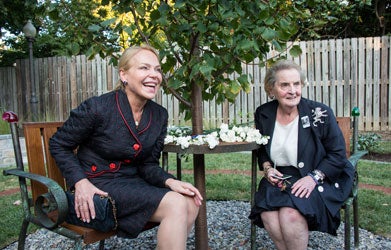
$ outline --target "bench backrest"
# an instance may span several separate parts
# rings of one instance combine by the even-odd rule
[[[66,187],[65,181],[61,173],[49,151],[49,139],[57,130],[57,129],[63,125],[63,122],[31,122],[23,124],[24,133],[26,144],[29,172],[49,177],[54,180],[65,189]],[[346,146],[347,157],[351,156],[350,155],[351,121],[350,117],[336,117],[338,124],[343,134]],[[33,198],[34,201],[38,196],[47,192],[46,187],[39,183],[32,181],[31,185]]]
[[[62,126],[63,122],[30,122],[23,124],[23,128],[26,145],[26,149],[28,161],[29,172],[49,177],[55,181],[61,186],[65,189],[65,181],[61,173],[49,151],[49,140],[52,135],[56,132],[58,128]],[[38,196],[47,192],[48,191],[46,187],[38,182],[32,181],[31,185],[32,195],[34,201]]]
[[[348,159],[349,157],[351,152],[350,151],[351,130],[351,118],[349,117],[337,117],[336,116],[337,122],[341,130],[344,137],[346,148],[346,152]]]

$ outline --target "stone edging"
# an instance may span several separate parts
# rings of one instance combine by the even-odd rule
[[[7,135],[0,135],[0,168],[8,167],[12,166],[16,166],[15,156],[14,151],[12,140],[12,136],[9,134],[5,134]],[[22,154],[24,164],[25,163],[27,163],[26,147],[24,138],[20,138],[20,143]]]

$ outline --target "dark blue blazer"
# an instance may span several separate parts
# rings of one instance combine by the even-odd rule
[[[297,164],[301,176],[305,176],[314,169],[319,169],[326,175],[326,179],[324,183],[317,186],[314,191],[319,192],[327,207],[333,216],[337,214],[340,208],[349,195],[352,187],[354,175],[354,168],[347,159],[344,139],[333,112],[327,105],[303,98],[302,97],[298,106],[299,114],[299,118]],[[270,158],[270,150],[277,113],[278,101],[272,101],[259,106],[255,113],[255,123],[261,134],[271,136],[268,144],[260,148],[258,161],[261,169],[263,162],[268,161],[272,162]]]

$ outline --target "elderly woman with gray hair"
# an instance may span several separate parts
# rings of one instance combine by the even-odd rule
[[[258,107],[255,113],[255,121],[256,127],[263,135],[270,135],[269,144],[260,147],[258,158],[260,168],[265,172],[255,196],[255,204],[252,209],[249,217],[257,226],[265,228],[278,249],[306,249],[308,245],[309,231],[314,230],[336,235],[336,231],[340,223],[340,209],[350,192],[353,184],[354,168],[346,158],[345,143],[333,112],[329,107],[321,103],[306,99],[301,96],[305,80],[304,74],[299,66],[293,62],[284,60],[276,63],[268,70],[265,79],[265,90],[272,100]]]

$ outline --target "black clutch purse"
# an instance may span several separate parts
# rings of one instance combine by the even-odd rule
[[[74,192],[70,191],[66,191],[67,198],[68,202],[68,213],[65,221],[70,224],[91,228],[104,232],[108,232],[117,228],[117,223],[115,202],[110,196],[106,197],[95,194],[93,198],[95,211],[96,214],[95,219],[91,219],[89,223],[84,222],[77,217],[75,209],[74,204],[75,199]]]

